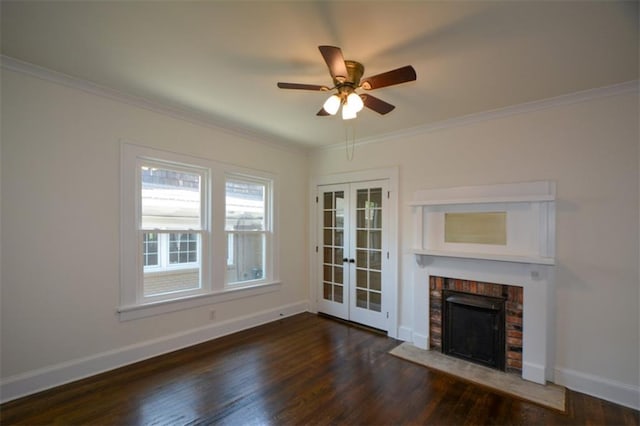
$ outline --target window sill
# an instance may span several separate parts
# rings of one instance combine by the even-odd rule
[[[255,296],[280,290],[281,284],[278,280],[259,284],[234,287],[228,287],[221,291],[217,291],[205,294],[176,299],[159,301],[151,303],[136,305],[128,305],[117,307],[120,321],[127,321],[183,310],[229,301],[242,298]]]

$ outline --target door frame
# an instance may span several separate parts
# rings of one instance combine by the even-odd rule
[[[393,338],[398,338],[398,328],[399,320],[398,315],[399,271],[398,264],[399,256],[398,215],[398,204],[399,170],[397,166],[392,168],[376,169],[326,175],[314,176],[310,179],[309,196],[309,278],[309,307],[311,312],[317,313],[318,299],[319,295],[317,282],[318,272],[318,249],[320,242],[318,232],[317,197],[317,187],[321,185],[344,184],[378,180],[387,180],[389,193],[388,204],[389,225],[388,230],[388,241],[389,257],[388,261],[389,275],[393,281],[383,293],[389,299],[386,304],[388,315],[388,328],[387,335]]]

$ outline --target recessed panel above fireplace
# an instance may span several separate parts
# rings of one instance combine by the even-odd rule
[[[470,213],[444,213],[444,243],[450,243],[491,244],[503,246],[507,244],[507,216],[506,212],[474,212]]]

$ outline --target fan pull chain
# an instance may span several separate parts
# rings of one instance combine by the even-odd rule
[[[352,161],[353,159],[355,147],[355,120],[349,120],[349,124],[345,124],[345,137],[346,157],[347,161]],[[349,132],[350,128],[352,130],[351,149],[349,147]]]

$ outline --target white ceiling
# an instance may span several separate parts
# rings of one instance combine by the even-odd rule
[[[365,109],[354,124],[357,140],[367,140],[468,115],[638,79],[638,2],[602,1],[274,1],[69,1],[1,1],[2,55],[23,61],[186,112],[224,126],[260,135],[266,140],[300,144],[309,147],[334,144],[345,140],[345,125],[339,117],[316,117],[327,93],[277,89],[277,81],[331,86],[331,79],[317,46],[325,44],[341,47],[345,57],[365,64],[365,77],[410,64],[417,70],[417,81],[373,91],[373,95],[397,106],[386,117]]]

